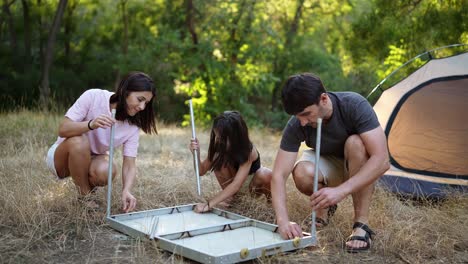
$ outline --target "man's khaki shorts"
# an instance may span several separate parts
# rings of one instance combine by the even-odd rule
[[[345,172],[344,159],[335,156],[329,155],[321,155],[319,159],[319,172],[324,178],[324,183],[329,187],[335,187],[339,185],[345,181]],[[303,151],[301,158],[295,163],[295,167],[299,163],[305,161],[315,164],[315,151],[309,149]]]

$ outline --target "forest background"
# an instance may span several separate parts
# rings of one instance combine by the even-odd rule
[[[288,118],[281,108],[280,97],[281,85],[288,76],[300,72],[314,72],[322,78],[329,91],[351,90],[366,95],[380,80],[409,59],[420,53],[437,47],[455,43],[468,43],[468,0],[462,0],[250,0],[56,0],[2,0],[0,18],[0,111],[14,111],[20,108],[45,109],[63,113],[83,91],[92,88],[114,89],[115,83],[128,71],[138,70],[146,72],[154,79],[158,90],[157,105],[158,117],[166,123],[184,124],[188,120],[186,100],[193,97],[197,120],[207,125],[213,117],[224,110],[236,109],[242,112],[249,124],[281,129]]]
[[[117,234],[105,221],[106,188],[99,189],[95,195],[101,207],[92,213],[76,202],[78,194],[71,179],[57,182],[45,166],[44,159],[65,112],[81,93],[90,88],[114,89],[115,84],[127,71],[146,71],[155,81],[157,88],[158,136],[142,135],[138,159],[138,179],[133,188],[138,200],[138,211],[197,202],[220,191],[215,176],[201,177],[204,198],[195,194],[192,157],[187,145],[191,136],[189,129],[179,127],[189,121],[187,99],[194,98],[195,115],[200,124],[209,125],[213,116],[227,109],[239,109],[251,127],[249,134],[262,156],[262,164],[271,168],[280,140],[280,131],[289,117],[281,110],[280,87],[288,75],[306,71],[318,74],[330,91],[352,90],[365,96],[387,75],[418,54],[442,46],[458,43],[468,43],[468,0],[168,0],[0,0],[0,168],[0,212],[0,234],[0,263],[186,263],[186,260],[156,248],[155,243],[146,243]],[[377,234],[370,254],[347,254],[340,245],[350,233],[352,222],[351,197],[341,203],[328,228],[318,233],[319,248],[254,261],[255,263],[465,263],[468,258],[468,202],[465,194],[454,194],[442,203],[414,203],[377,188],[372,206],[371,227]],[[262,199],[242,195],[229,211],[273,224],[275,217],[270,204]],[[296,191],[290,176],[287,185],[291,220],[301,224],[302,230],[310,230],[310,209],[305,196]],[[384,89],[425,61],[424,56],[383,84]],[[119,212],[120,180],[115,180],[112,212]],[[207,146],[210,132],[205,127],[196,131],[201,143]],[[436,56],[450,55],[443,49]],[[116,158],[117,165],[121,167],[121,158]]]

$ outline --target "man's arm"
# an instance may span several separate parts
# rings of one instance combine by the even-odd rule
[[[290,223],[286,206],[286,181],[293,168],[297,156],[297,152],[289,152],[279,149],[275,161],[273,169],[273,174],[271,184],[272,201],[276,216],[277,223],[279,227],[278,230],[283,239],[292,239],[295,237],[302,237],[302,229],[295,223]]]
[[[364,144],[364,145],[369,156],[368,160],[355,175],[350,175],[351,177],[346,181],[337,187],[333,188],[324,188],[315,193],[311,197],[311,203],[314,209],[325,208],[331,205],[336,204],[342,200],[348,195],[354,193],[371,184],[384,174],[385,171],[389,169],[389,161],[386,138],[383,130],[379,125],[379,127],[359,135]]]

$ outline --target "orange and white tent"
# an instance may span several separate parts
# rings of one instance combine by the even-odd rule
[[[374,106],[381,125],[387,136],[391,167],[380,180],[392,191],[405,195],[420,197],[444,197],[451,192],[455,191],[468,193],[468,52],[440,59],[433,59],[398,83],[384,91]]]

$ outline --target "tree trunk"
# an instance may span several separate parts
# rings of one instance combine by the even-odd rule
[[[255,0],[245,0],[240,3],[238,9],[237,14],[234,18],[230,26],[231,27],[230,34],[230,38],[228,42],[231,44],[228,50],[230,53],[230,64],[229,77],[230,81],[236,88],[241,86],[239,78],[236,73],[236,70],[238,62],[238,55],[242,46],[244,37],[246,36],[251,29],[254,16]],[[231,104],[234,103],[233,100],[229,100]],[[241,26],[241,20],[245,21]],[[237,94],[243,96],[241,92]],[[229,107],[235,107],[235,104]],[[246,15],[245,19],[242,17]]]
[[[5,21],[4,16],[3,14],[0,16],[0,39],[3,39],[3,31],[4,31],[3,29],[4,19]],[[3,13],[3,11],[1,12]]]
[[[25,59],[24,64],[28,67],[29,67],[31,59],[31,20],[29,10],[29,4],[27,0],[22,0],[23,14],[24,28],[25,32],[24,37],[24,53]]]
[[[128,21],[127,4],[128,0],[121,0],[119,5],[120,5],[122,16],[123,31],[123,35],[122,37],[123,39],[121,49],[125,59],[127,57],[129,41],[128,38]],[[116,87],[119,83],[122,75],[119,66],[116,71],[115,78]]]
[[[231,66],[234,68],[237,63],[238,58],[237,53],[238,55],[238,50],[240,47],[242,43],[241,42],[238,38],[237,33],[238,26],[243,14],[244,14],[244,10],[246,7],[246,0],[242,1],[241,1],[239,9],[237,16],[233,19],[233,22],[231,26],[230,37],[229,43],[230,43],[234,44],[231,50],[231,57],[230,55]],[[247,25],[248,27],[251,25]]]
[[[194,19],[195,9],[193,5],[193,1],[191,0],[186,0],[186,23],[188,30],[190,33],[192,40],[192,44],[193,42],[194,46],[198,45],[198,38],[197,34],[195,30],[195,24]]]
[[[123,38],[122,51],[124,55],[127,55],[128,51],[128,46],[129,42],[128,37],[128,23],[127,4],[127,0],[122,0],[121,3],[122,13],[123,31]]]
[[[2,10],[5,16],[8,25],[10,37],[10,45],[12,53],[13,54],[17,53],[17,39],[16,30],[15,32],[13,17],[10,10],[10,6],[16,1],[14,0],[10,2],[7,0],[3,0],[3,3]]]
[[[287,51],[291,48],[292,42],[294,38],[297,34],[299,22],[301,18],[302,14],[302,10],[304,2],[304,0],[298,0],[298,3],[293,21],[292,21],[288,31],[286,35],[286,38],[284,46],[284,50]],[[287,58],[282,55],[282,54],[278,54],[274,62],[274,66],[273,73],[275,77],[283,78],[286,66],[286,62]],[[271,106],[271,110],[274,111],[278,109],[280,99],[279,98],[279,94],[281,87],[282,80],[275,82],[274,88],[272,93]]]
[[[40,11],[42,7],[42,3],[41,0],[37,0],[37,7],[39,11],[37,13],[38,18],[37,21],[38,25],[38,30],[39,40],[38,38],[39,46],[39,61],[42,63],[44,61],[43,44],[43,31],[42,26],[43,28],[41,12]],[[42,65],[41,65],[42,67],[44,66]]]
[[[185,20],[187,28],[190,33],[192,41],[193,46],[191,50],[195,56],[200,51],[198,48],[199,41],[198,36],[196,30],[195,19],[195,15],[197,11],[193,3],[193,0],[185,0],[186,12],[186,20]],[[206,96],[207,98],[206,105],[210,105],[212,98],[212,90],[210,82],[209,73],[203,59],[200,58],[200,62],[197,67],[200,73],[200,77],[201,77],[206,86],[206,92],[207,92]],[[201,58],[203,57],[202,54],[199,54]],[[194,95],[189,95],[192,96]]]
[[[43,64],[42,73],[41,83],[39,88],[40,92],[40,105],[43,107],[47,107],[50,94],[49,79],[49,74],[50,68],[52,64],[55,44],[57,32],[59,31],[61,21],[67,4],[67,0],[60,0],[57,9],[53,22],[52,26],[49,33],[46,51],[45,50],[45,55]]]
[[[68,6],[67,5],[64,21],[64,50],[65,48],[64,57],[64,67],[68,67],[70,63],[70,54],[71,50],[70,47],[71,37],[73,30],[73,14],[75,9],[76,9],[78,2],[78,0],[72,0]]]

